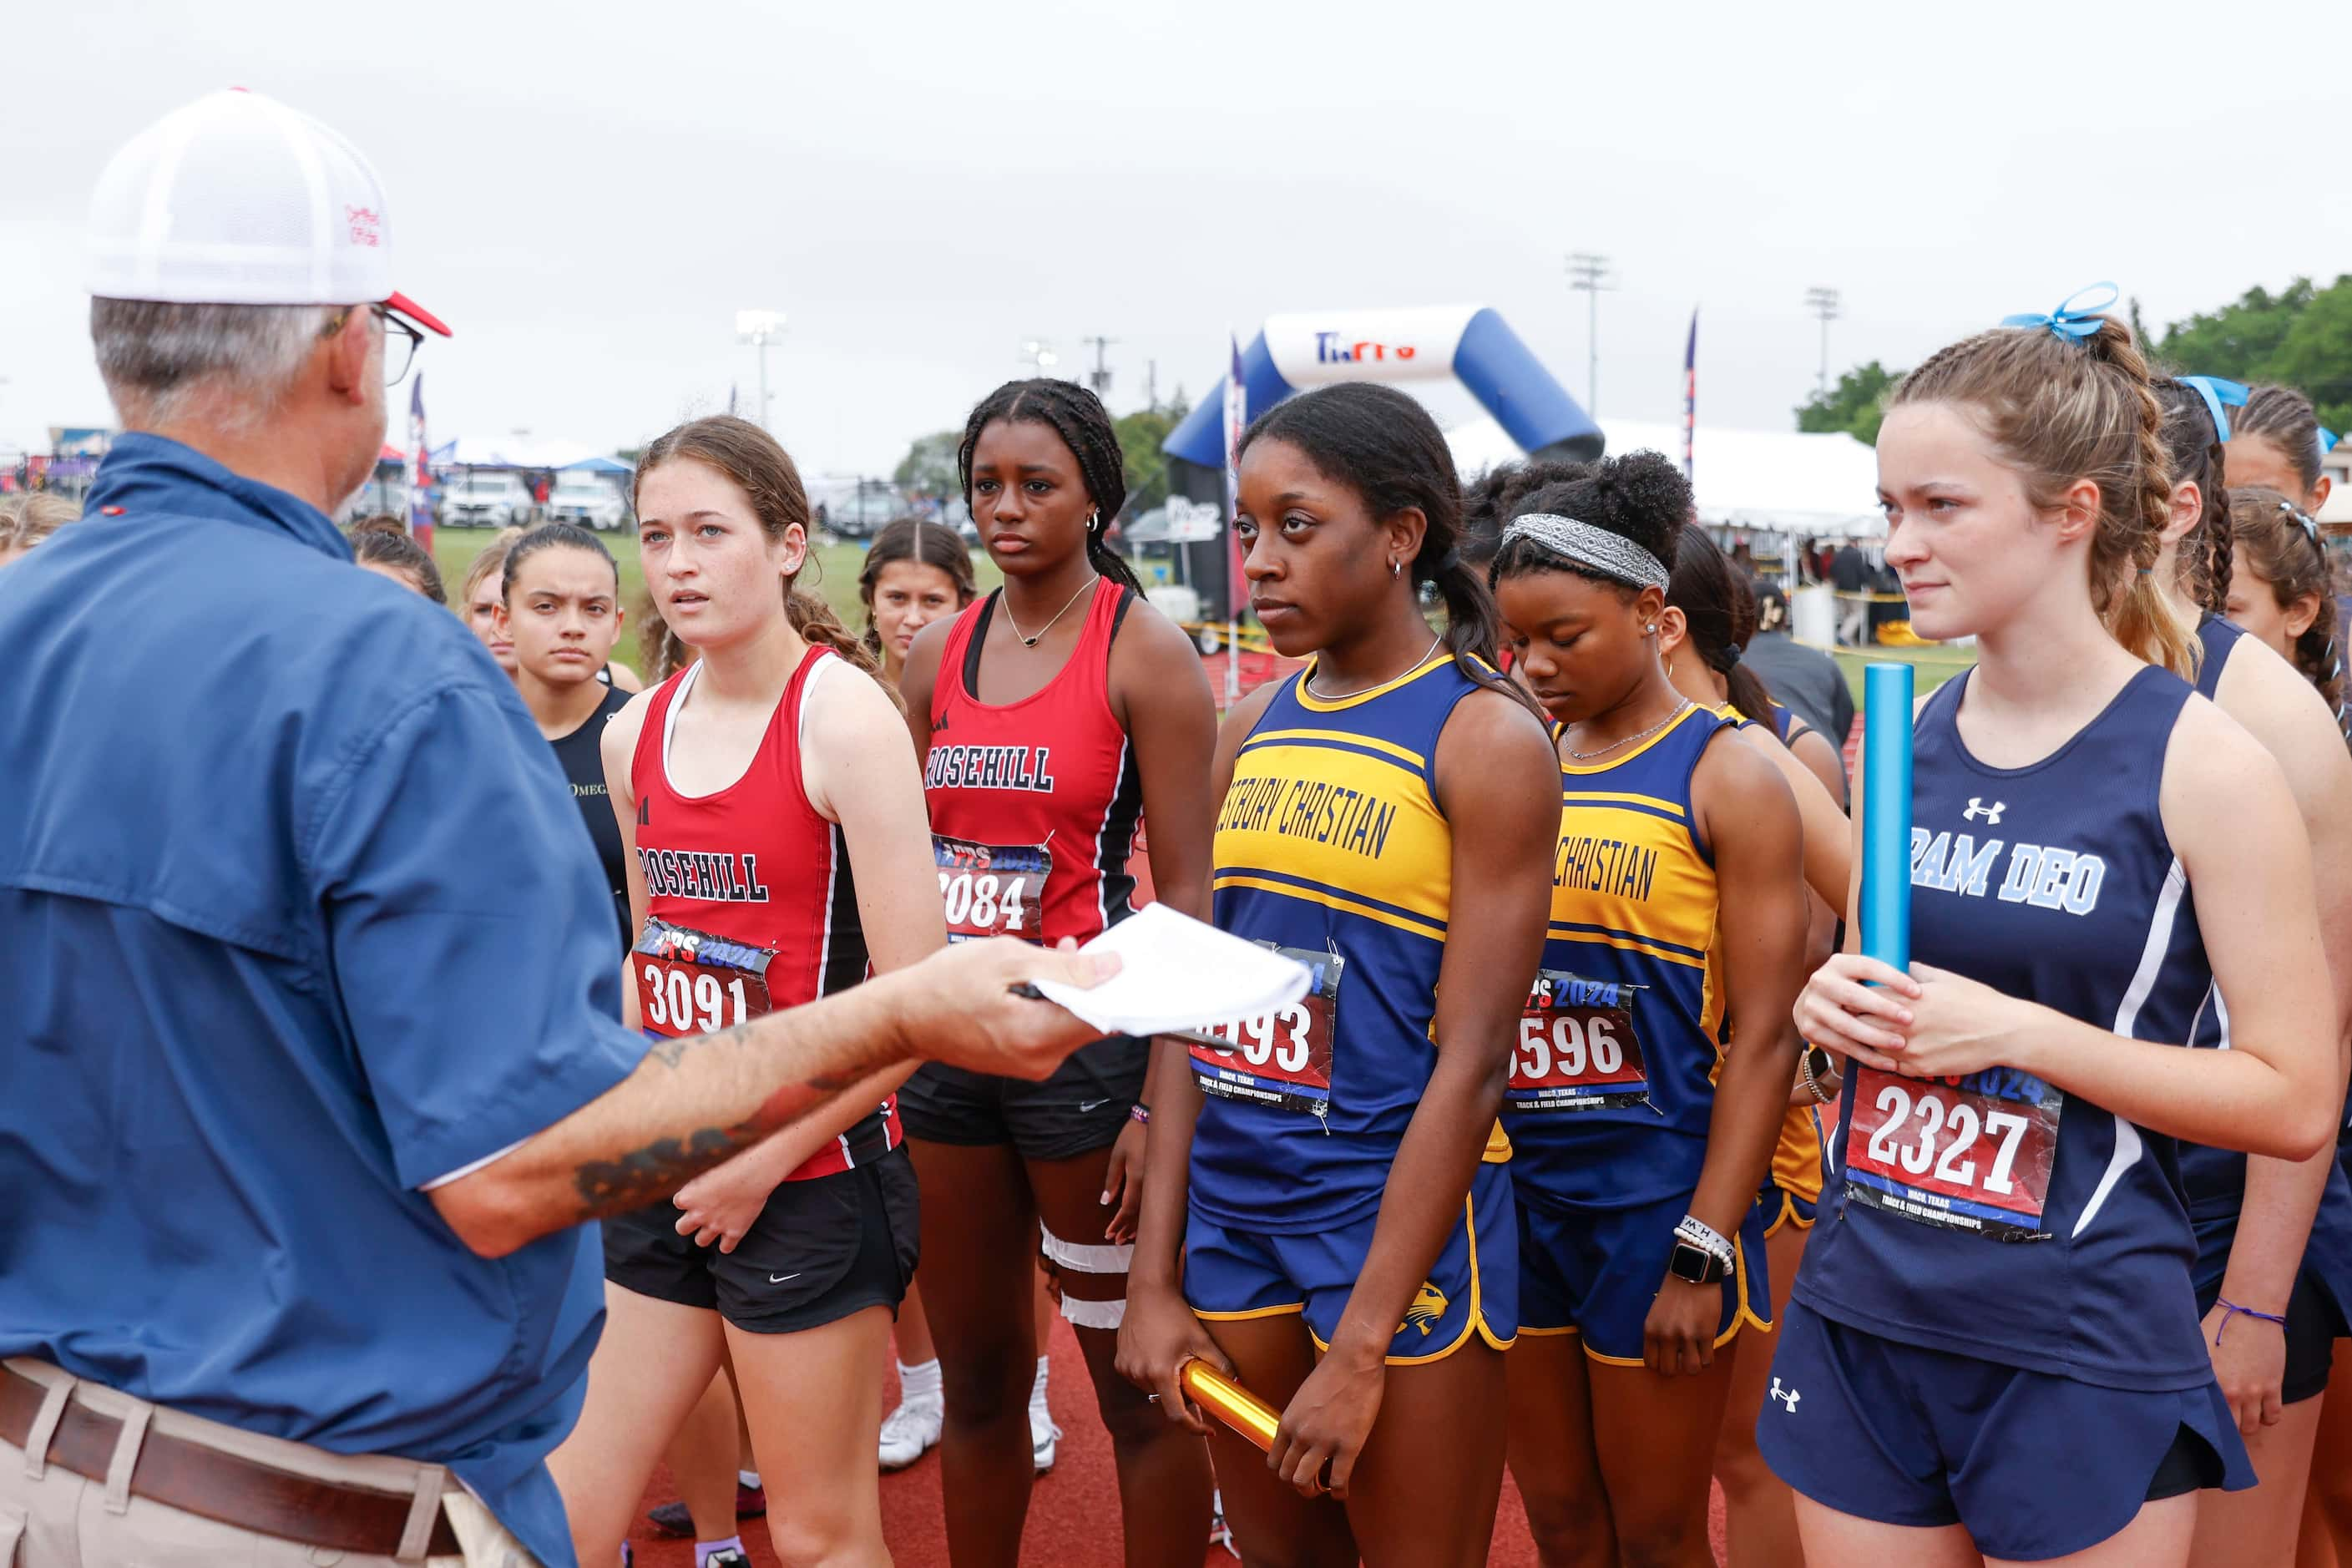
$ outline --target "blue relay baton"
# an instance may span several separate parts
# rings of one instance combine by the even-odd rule
[[[1863,871],[1859,905],[1862,952],[1907,974],[1910,954],[1911,910],[1909,868],[1912,820],[1914,668],[1906,663],[1882,662],[1866,665],[1864,686]]]

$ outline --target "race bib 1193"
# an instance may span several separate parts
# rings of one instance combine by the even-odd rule
[[[1214,1026],[1189,1040],[1197,1081],[1205,1094],[1328,1118],[1331,1100],[1331,1078],[1338,996],[1345,961],[1335,953],[1292,949],[1262,941],[1262,945],[1307,967],[1312,979],[1309,990],[1301,1000],[1276,1013]]]
[[[1909,1079],[1854,1062],[1846,1092],[1853,1097],[1844,1158],[1846,1190],[1851,1199],[1900,1217],[2011,1242],[2049,1239],[2042,1222],[2065,1098],[2056,1088],[2014,1068],[1993,1068],[1958,1079]]]

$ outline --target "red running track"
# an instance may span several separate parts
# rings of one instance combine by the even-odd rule
[[[1055,1419],[1065,1432],[1053,1472],[1037,1479],[1033,1494],[1021,1562],[1057,1568],[1121,1568],[1118,1505],[1108,1436],[1094,1410],[1091,1390],[1069,1326],[1056,1321],[1051,1352],[1053,1365],[1049,1396]],[[908,1470],[882,1478],[885,1534],[898,1568],[946,1568],[948,1560],[940,1496],[940,1462],[936,1449]],[[1537,1560],[1516,1490],[1507,1477],[1489,1562],[1496,1568],[1532,1568]],[[693,1568],[691,1542],[656,1541],[641,1519],[633,1540],[639,1568]],[[778,1568],[765,1531],[759,1521],[745,1521],[741,1534],[757,1568]],[[1723,1516],[1719,1493],[1711,1508],[1711,1532],[1717,1562],[1723,1559]],[[657,1473],[645,1500],[647,1508],[676,1496],[666,1473]],[[1219,1547],[1204,1550],[1204,1568],[1236,1568],[1236,1561]],[[896,1404],[894,1372],[886,1405]]]

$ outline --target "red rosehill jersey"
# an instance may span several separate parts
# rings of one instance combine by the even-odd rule
[[[743,776],[721,791],[688,796],[671,786],[667,768],[676,710],[700,672],[698,662],[664,682],[653,694],[631,765],[636,807],[635,850],[648,890],[648,918],[629,959],[646,1034],[658,1038],[692,1036],[734,1026],[771,1010],[794,1006],[856,984],[868,974],[868,959],[842,829],[815,812],[803,787],[802,732],[806,695],[821,678],[845,679],[830,651],[813,647],[798,666]],[[790,1174],[794,1181],[833,1174],[879,1157],[901,1142],[895,1100],[888,1100]]]
[[[1132,602],[1132,591],[1106,580],[1097,582],[1077,644],[1063,668],[1041,689],[1017,702],[995,705],[976,699],[981,650],[999,595],[993,593],[961,613],[945,643],[931,702],[931,741],[924,772],[927,799],[950,939],[1008,934],[1033,942],[1087,941],[1134,913],[1134,881],[1127,870],[1143,799],[1136,759],[1108,700],[1108,659],[1112,642]]]

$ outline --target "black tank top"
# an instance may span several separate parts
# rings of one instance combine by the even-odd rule
[[[611,805],[601,757],[601,737],[607,721],[625,706],[631,694],[611,688],[591,716],[571,733],[551,742],[591,836],[615,902],[617,928],[624,952],[630,944],[627,893],[623,843]]]

